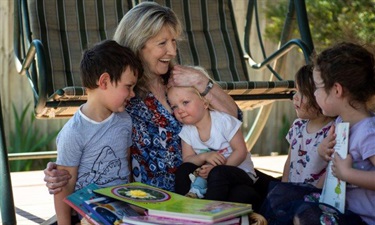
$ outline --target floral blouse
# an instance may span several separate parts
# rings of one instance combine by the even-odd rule
[[[314,133],[307,133],[307,127],[309,120],[300,119],[296,119],[293,123],[286,137],[286,138],[290,145],[290,170],[288,180],[290,182],[304,183],[308,183],[313,185],[317,185],[319,179],[324,173],[326,169],[328,163],[320,157],[317,150],[318,146],[321,142],[327,135],[330,128],[334,121],[331,121],[325,125],[318,131]]]
[[[133,144],[130,149],[133,174],[134,180],[170,191],[174,191],[175,172],[178,166],[182,165],[182,159],[181,142],[178,135],[182,126],[171,113],[167,111],[163,105],[162,105],[150,92],[144,101],[136,97],[132,98],[127,108],[127,110],[131,117],[133,122],[132,137]]]

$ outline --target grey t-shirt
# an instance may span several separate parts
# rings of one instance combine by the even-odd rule
[[[131,145],[131,134],[132,124],[131,119],[127,112],[119,113],[114,113],[104,121],[100,122],[93,121],[86,116],[79,109],[74,115],[64,126],[60,132],[56,140],[58,153],[57,160],[57,164],[65,166],[78,167],[78,178],[76,183],[75,190],[80,189],[90,183],[95,183],[100,187],[106,187],[126,183],[128,183],[130,174],[128,156],[128,149]]]

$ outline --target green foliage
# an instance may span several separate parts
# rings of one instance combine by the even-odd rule
[[[20,116],[18,113],[14,105],[12,105],[13,112],[15,120],[14,125],[14,131],[11,131],[10,136],[10,143],[8,143],[8,153],[22,153],[43,151],[47,150],[48,146],[54,138],[55,139],[59,131],[53,131],[48,134],[41,135],[38,129],[34,126],[35,118],[32,112],[30,114],[29,110],[30,104],[27,104]],[[22,171],[27,171],[35,169],[40,169],[42,168],[34,168],[35,162],[37,160],[18,160],[14,161],[10,161],[10,166],[11,172]],[[29,121],[27,118],[28,114],[30,117]],[[44,162],[42,169],[45,165]]]
[[[349,41],[364,44],[374,45],[375,41],[375,37],[374,33],[375,27],[375,0],[305,0],[312,38],[316,49],[318,52],[327,47],[335,43],[343,41]],[[276,2],[272,0],[267,2],[266,15],[268,19],[267,27],[265,32],[265,36],[272,41],[278,42],[280,38],[284,22],[288,7],[288,1],[282,0]],[[299,38],[298,28],[296,27],[293,33],[293,37]]]
[[[289,144],[285,138],[289,131],[291,124],[288,118],[284,113],[282,116],[282,121],[281,126],[279,130],[278,136],[281,141],[281,149],[279,153],[281,155],[283,155],[288,154]]]

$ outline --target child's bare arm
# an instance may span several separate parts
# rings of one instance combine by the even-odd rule
[[[288,156],[284,165],[283,173],[282,178],[282,182],[288,182],[289,178],[288,180],[289,177],[290,167],[290,160],[291,154],[290,156],[291,152],[290,152],[291,150],[289,146]]]
[[[336,153],[335,153],[333,161],[332,170],[334,176],[340,179],[349,183],[360,187],[363,188],[371,190],[375,190],[375,177],[375,171],[369,171],[359,170],[352,167],[352,158],[350,154],[344,159],[343,159]],[[369,158],[373,165],[375,165],[375,156],[373,156]]]
[[[314,185],[318,188],[322,189],[323,188],[326,176],[327,173],[326,172],[322,175],[321,175],[316,185]]]
[[[225,164],[226,160],[224,156],[217,152],[213,151],[205,153],[197,154],[195,152],[191,146],[184,141],[182,139],[182,148],[183,162],[190,162],[195,164],[196,165],[200,166],[205,164],[206,163],[212,164],[213,166]]]
[[[230,141],[230,147],[231,145],[233,151],[229,157],[227,158],[226,165],[237,166],[239,165],[245,160],[248,153],[246,145],[244,140],[243,135],[240,129],[239,129]]]
[[[57,166],[57,169],[62,169],[67,170],[72,177],[64,187],[62,187],[62,191],[54,195],[54,201],[55,209],[57,217],[58,224],[69,224],[72,222],[70,221],[71,215],[71,210],[70,206],[66,204],[63,200],[63,199],[69,195],[74,192],[75,184],[77,179],[78,167]]]
[[[194,161],[194,156],[195,158],[196,154],[192,147],[183,140],[181,140],[182,152],[183,162],[190,162]]]

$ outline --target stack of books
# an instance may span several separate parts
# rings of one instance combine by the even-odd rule
[[[137,182],[115,186],[104,188],[98,188],[95,184],[91,184],[84,188],[68,196],[64,201],[68,204],[91,223],[95,225],[98,224],[159,224],[197,224],[201,225],[212,224],[216,224],[227,225],[225,224],[238,225],[249,224],[248,214],[252,212],[251,204],[247,204],[199,199],[194,199]]]

